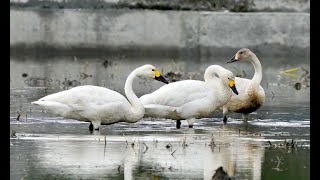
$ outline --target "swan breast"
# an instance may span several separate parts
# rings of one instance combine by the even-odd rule
[[[241,104],[239,104],[235,106],[238,107],[235,111],[235,112],[240,113],[250,113],[255,111],[260,108],[263,104],[265,99],[264,92],[261,92],[261,89],[257,90],[256,88],[248,88],[247,91],[246,96],[247,98],[239,102]]]

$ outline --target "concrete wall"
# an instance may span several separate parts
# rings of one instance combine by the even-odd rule
[[[232,13],[192,11],[176,11],[124,10],[105,10],[101,11],[68,9],[69,10],[34,10],[16,9],[10,11],[10,46],[12,50],[11,56],[18,56],[27,51],[22,51],[39,46],[39,48],[52,48],[63,51],[69,48],[103,48],[115,51],[119,48],[133,49],[138,47],[149,49],[156,48],[161,50],[170,48],[174,50],[187,49],[200,50],[201,48],[208,49],[214,53],[217,48],[226,49],[230,48],[232,53],[236,50],[242,47],[251,47],[263,50],[274,47],[272,51],[262,52],[268,56],[275,56],[274,53],[288,55],[300,56],[305,58],[309,58],[310,26],[310,13]],[[277,52],[279,47],[288,49],[287,52]]]

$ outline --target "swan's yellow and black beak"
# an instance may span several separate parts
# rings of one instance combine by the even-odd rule
[[[226,62],[227,63],[231,63],[237,61],[236,55],[234,55],[231,59]]]
[[[236,95],[238,95],[239,94],[236,88],[234,80],[229,79],[229,86]]]
[[[162,76],[158,70],[155,69],[153,70],[155,75],[155,79],[164,83],[168,84],[169,82]]]

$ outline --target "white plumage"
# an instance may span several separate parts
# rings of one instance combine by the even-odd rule
[[[125,93],[128,99],[128,100],[118,92],[103,87],[88,85],[75,87],[71,89],[52,94],[44,97],[36,101],[32,102],[32,104],[38,105],[49,112],[66,118],[75,119],[81,121],[91,121],[90,130],[94,129],[98,129],[101,124],[110,124],[122,121],[133,123],[138,121],[143,118],[145,110],[139,99],[134,93],[132,89],[132,84],[135,77],[142,77],[153,78],[163,82],[168,83],[154,66],[150,65],[144,65],[134,70],[128,77],[125,84]]]
[[[227,63],[248,61],[252,63],[254,67],[255,71],[253,78],[251,80],[249,79],[236,77],[235,80],[239,94],[238,96],[232,96],[230,100],[223,108],[223,120],[226,124],[227,120],[227,116],[228,112],[242,113],[243,118],[244,122],[248,120],[248,115],[261,107],[265,101],[265,93],[263,89],[260,84],[262,80],[262,67],[260,62],[256,55],[253,52],[246,48],[241,48]]]
[[[176,120],[187,120],[190,128],[195,120],[195,119],[207,117],[211,115],[214,110],[226,104],[230,100],[232,92],[231,89],[237,94],[234,82],[235,78],[234,74],[230,71],[218,65],[211,65],[206,70],[204,76],[205,81],[193,80],[184,80],[175,82],[162,86],[157,90],[150,94],[143,95],[140,99],[145,108],[145,117],[158,117]],[[176,128],[180,128],[179,124]]]

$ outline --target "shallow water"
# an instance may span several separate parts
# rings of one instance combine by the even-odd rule
[[[303,84],[303,80],[276,73],[288,67],[271,67],[265,68],[262,84],[266,91],[266,103],[261,109],[251,114],[249,123],[242,123],[240,114],[231,114],[227,124],[223,126],[221,110],[214,113],[212,118],[200,119],[194,123],[194,128],[189,129],[186,121],[182,121],[181,129],[176,129],[175,121],[161,119],[145,118],[136,123],[118,123],[107,126],[101,126],[100,130],[90,134],[87,123],[58,117],[44,112],[39,108],[29,103],[46,95],[81,85],[89,84],[108,87],[123,94],[123,84],[128,74],[133,68],[145,63],[151,63],[149,59],[133,59],[129,56],[104,58],[78,58],[74,56],[66,58],[36,59],[29,57],[20,59],[10,58],[10,128],[11,132],[10,143],[10,179],[153,179],[211,179],[215,170],[221,165],[230,175],[240,179],[256,180],[265,179],[310,179],[310,93],[308,84]],[[184,59],[166,58],[151,61],[169,80],[190,79],[202,79],[204,68],[214,62],[208,60],[198,64]],[[137,80],[133,87],[138,96],[153,91],[164,84],[159,82]],[[229,64],[225,66],[236,73],[243,72],[248,78],[252,77],[253,69],[245,64]],[[220,60],[216,59],[214,63],[225,65],[225,57]],[[292,86],[301,81],[301,88],[297,89]],[[292,138],[295,144],[291,149]],[[299,64],[290,64],[297,68]],[[308,76],[301,72],[301,77]],[[282,145],[289,142],[289,146]]]
[[[188,128],[187,122],[182,121],[181,129],[175,129],[175,121],[160,119],[146,118],[134,124],[124,123],[119,123],[107,126],[101,126],[100,130],[91,134],[88,129],[88,123],[55,117],[42,113],[28,117],[21,116],[18,122],[13,115],[10,120],[10,129],[15,132],[16,137],[10,137],[10,179],[144,179],[211,179],[215,169],[221,166],[231,175],[239,179],[253,179],[257,180],[264,179],[310,179],[310,108],[308,104],[293,104],[288,102],[287,106],[264,106],[251,116],[249,123],[242,122],[239,115],[233,114],[225,126],[221,121],[221,112],[217,112],[213,118],[200,119],[194,123],[194,128]],[[292,139],[295,144],[291,147]],[[285,146],[285,142],[290,143]]]

